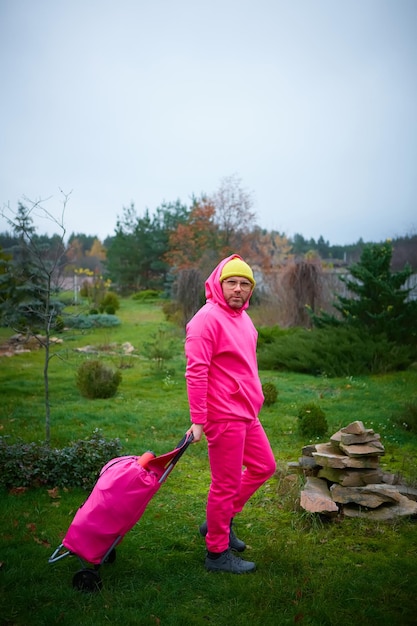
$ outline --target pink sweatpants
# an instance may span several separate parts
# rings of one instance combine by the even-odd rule
[[[270,444],[259,419],[250,421],[237,419],[223,422],[206,422],[204,429],[208,444],[208,452],[211,471],[211,483],[208,495],[207,508],[207,519],[208,531],[206,537],[206,548],[212,552],[222,552],[229,547],[230,520],[242,510],[245,504],[260,486],[274,474],[276,467],[276,463]]]

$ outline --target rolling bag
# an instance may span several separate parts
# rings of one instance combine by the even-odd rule
[[[175,449],[159,457],[148,452],[141,456],[123,456],[112,459],[103,467],[96,483],[87,499],[79,508],[62,542],[49,559],[49,563],[53,563],[69,555],[76,555],[84,567],[73,576],[73,586],[82,591],[93,591],[102,587],[99,566],[106,562],[113,562],[115,558],[115,548],[129,530],[139,521],[149,502],[166,479],[193,439],[192,434],[184,436]],[[94,567],[86,567],[85,562],[91,563]]]

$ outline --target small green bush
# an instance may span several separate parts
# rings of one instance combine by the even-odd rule
[[[84,397],[92,399],[113,397],[116,393],[119,385],[122,379],[122,376],[119,370],[114,370],[104,364],[98,360],[87,360],[79,366],[77,373],[77,386],[79,390]]]
[[[120,302],[118,296],[113,292],[108,292],[99,303],[99,309],[100,313],[114,314],[120,307]]]
[[[278,397],[278,392],[276,386],[272,383],[271,382],[267,382],[267,383],[262,384],[262,389],[264,396],[264,405],[267,406],[273,405],[276,401]]]
[[[59,333],[63,332],[65,327],[64,320],[62,316],[61,315],[57,315],[54,322],[54,330]]]
[[[325,414],[319,405],[315,403],[308,403],[303,405],[299,408],[297,416],[299,420],[299,433],[304,437],[319,437],[325,435],[328,429],[328,425]]]
[[[67,447],[60,449],[50,448],[44,444],[19,442],[8,446],[6,437],[0,437],[0,486],[9,489],[19,487],[80,487],[91,490],[102,466],[106,464],[109,460],[120,455],[122,446],[118,438],[111,440],[105,440],[100,431],[96,429],[90,439],[76,441]]]

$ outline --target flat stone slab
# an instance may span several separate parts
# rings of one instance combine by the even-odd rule
[[[326,442],[328,443],[320,443],[315,445],[315,452],[311,452],[313,456],[315,453],[319,453],[330,454],[340,455],[340,450],[339,445],[336,445],[331,442]]]
[[[346,517],[367,518],[376,521],[390,521],[402,516],[408,516],[417,515],[417,502],[409,499],[405,496],[400,496],[400,501],[396,504],[386,504],[374,509],[367,510],[366,508],[357,507],[353,504],[348,504],[343,506],[343,512]]]
[[[342,428],[341,431],[343,433],[356,434],[358,435],[363,434],[368,431],[367,430],[364,425],[362,421],[357,420]]]
[[[380,441],[380,435],[372,431],[369,433],[361,435],[347,434],[341,433],[341,438],[339,442],[345,445],[358,444],[362,444],[376,441]]]
[[[399,503],[402,497],[396,486],[384,484],[376,484],[363,487],[344,487],[338,484],[333,484],[330,489],[331,496],[334,501],[343,504],[354,503],[367,508],[376,508],[385,503]]]
[[[342,442],[346,445],[350,445],[352,443],[367,443],[368,441],[379,440],[381,436],[377,433],[375,433],[373,429],[365,429],[363,433],[359,434],[353,433],[345,433],[343,428],[333,434],[329,440],[337,445]]]
[[[309,477],[300,495],[300,503],[301,507],[310,512],[315,513],[334,513],[339,511],[338,507],[332,498],[326,482],[318,478],[313,477]]]
[[[314,469],[318,467],[317,461],[311,456],[304,456],[299,458],[298,462],[300,467],[302,468],[309,469]]]
[[[417,502],[417,489],[412,487],[406,486],[408,485],[397,484],[396,486],[398,490],[401,494],[405,496],[409,499],[413,500]]]
[[[365,444],[359,444],[345,445],[341,442],[339,445],[341,450],[351,457],[375,456],[376,455],[381,456],[385,454],[385,449],[381,442],[376,440]]]
[[[331,482],[339,484],[346,487],[354,487],[365,486],[369,484],[382,483],[383,473],[380,468],[374,469],[339,469],[331,467],[322,467],[318,472],[318,477],[323,478]]]
[[[339,449],[337,453],[335,446],[330,443],[324,444],[316,444],[316,451],[311,454],[316,460],[317,464],[326,467],[332,467],[341,469],[348,468],[370,468],[370,469],[379,467],[379,457],[376,455],[373,456],[353,457],[341,453]]]
[[[316,446],[313,444],[308,444],[310,445],[303,446],[302,451],[303,456],[312,456],[312,452],[315,452],[316,450]]]

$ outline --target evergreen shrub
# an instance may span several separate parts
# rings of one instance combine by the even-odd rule
[[[99,304],[99,313],[106,313],[112,315],[114,315],[116,311],[120,308],[120,302],[118,296],[113,292],[108,292],[104,297]]]
[[[353,376],[384,373],[406,369],[413,362],[413,352],[412,347],[398,344],[388,340],[385,335],[377,336],[372,336],[359,329],[348,327],[329,327],[310,330],[301,328],[293,329],[289,332],[283,331],[258,344],[258,362],[260,369],[283,371],[288,371],[333,377]]]
[[[65,325],[63,317],[61,315],[57,315],[54,321],[54,330],[59,333],[63,332],[65,327]]]
[[[77,372],[77,377],[76,381],[78,389],[83,396],[90,399],[107,398],[113,397],[116,393],[119,385],[122,379],[122,376],[119,370],[114,370],[104,364],[98,360],[88,360],[81,364]]]
[[[266,326],[258,328],[258,339],[257,346],[258,344],[258,349],[262,349],[264,346],[273,344],[278,339],[292,334],[297,333],[298,328],[284,329],[276,325],[272,326]]]
[[[120,325],[120,320],[117,316],[108,314],[90,314],[88,315],[79,315],[75,316],[73,315],[65,317],[65,326],[68,328],[77,329],[81,330],[102,327],[112,327]]]
[[[273,383],[269,382],[262,384],[262,389],[264,396],[264,404],[265,406],[269,406],[273,405],[276,401],[278,397],[278,391],[276,387]]]
[[[182,352],[183,346],[182,340],[180,340],[173,334],[171,330],[163,325],[161,325],[156,332],[150,335],[150,340],[143,343],[140,351],[143,356],[149,360],[156,371],[161,371],[165,368],[167,361],[169,361]]]
[[[320,437],[326,435],[328,428],[328,423],[324,412],[317,403],[306,403],[299,408],[297,416],[299,420],[298,429],[301,436],[306,437]]]
[[[95,429],[90,439],[77,441],[61,449],[51,448],[44,444],[19,442],[9,445],[6,437],[0,437],[0,487],[8,489],[20,487],[80,487],[91,490],[101,468],[111,459],[120,455],[122,446],[118,438],[107,441],[102,435],[100,431]]]
[[[161,292],[157,290],[153,289],[147,289],[142,291],[135,293],[132,297],[133,300],[141,302],[145,302],[153,301],[160,298]]]

